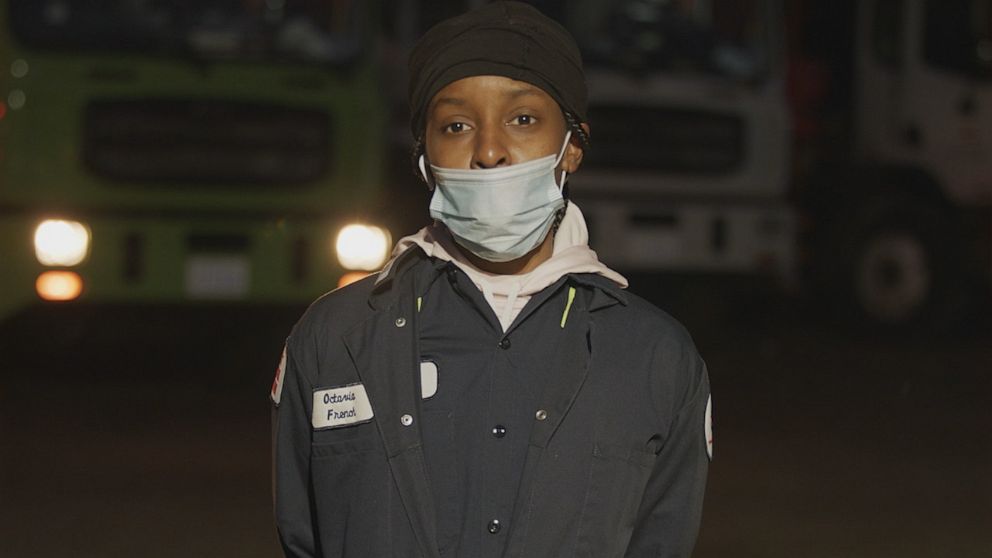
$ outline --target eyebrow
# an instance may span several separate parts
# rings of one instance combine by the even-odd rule
[[[508,96],[512,99],[516,99],[520,97],[531,95],[538,95],[538,93],[535,89],[531,88],[518,88],[510,91]]]
[[[464,99],[453,97],[441,97],[434,101],[432,109],[442,105],[464,106],[467,103]]]

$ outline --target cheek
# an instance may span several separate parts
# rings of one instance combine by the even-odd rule
[[[557,155],[558,149],[555,145],[555,141],[550,141],[546,138],[518,143],[511,151],[511,160],[517,163],[524,162],[544,157],[553,154]]]
[[[465,138],[458,138],[446,137],[440,134],[434,134],[428,133],[425,139],[425,153],[429,163],[440,167],[465,169],[470,168],[472,159],[472,150],[471,143]]]
[[[545,157],[549,155],[558,155],[562,148],[565,132],[564,122],[546,123],[535,130],[521,131],[512,149],[514,160],[520,162]]]

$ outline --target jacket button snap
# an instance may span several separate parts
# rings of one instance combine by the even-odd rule
[[[501,529],[501,524],[498,519],[494,519],[488,523],[488,529],[489,533],[494,534],[498,534]]]
[[[405,326],[406,324],[406,319],[402,317],[400,317],[395,320],[395,323],[396,327],[401,328]]]
[[[498,343],[499,348],[503,349],[505,350],[510,348],[511,344],[510,340],[508,338],[504,338]]]
[[[492,435],[496,438],[501,438],[505,437],[506,433],[506,428],[502,425],[495,425],[492,429]]]
[[[400,419],[402,425],[405,426],[409,426],[413,424],[413,417],[408,414],[404,414]]]
[[[535,417],[538,421],[543,421],[547,419],[548,414],[546,410],[541,409],[536,412]]]

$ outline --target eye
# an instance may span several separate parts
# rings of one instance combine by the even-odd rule
[[[526,126],[534,124],[536,122],[536,118],[534,116],[527,114],[523,114],[515,117],[509,122],[513,125]]]
[[[462,122],[454,122],[445,125],[442,129],[443,133],[449,133],[456,134],[461,133],[469,129],[469,127],[466,123]]]

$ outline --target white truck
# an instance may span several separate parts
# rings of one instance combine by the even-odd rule
[[[829,37],[825,48],[809,50],[798,46],[789,50],[794,65],[821,68],[813,73],[825,76],[824,97],[841,98],[837,110],[823,110],[826,100],[807,99],[797,112],[813,114],[815,131],[800,149],[805,163],[796,176],[797,191],[809,225],[811,275],[834,307],[873,325],[891,327],[960,321],[972,300],[990,285],[992,216],[992,0],[869,0],[857,2],[822,3],[806,2],[807,18],[792,29],[794,37]],[[846,4],[850,13],[832,17],[827,11],[843,11]]]
[[[593,245],[608,263],[624,270],[757,274],[788,280],[795,268],[795,218],[786,198],[789,181],[790,137],[784,87],[784,62],[779,44],[782,19],[775,1],[569,2],[564,5],[564,20],[584,51],[590,95],[590,118],[593,146],[571,187],[571,194],[588,218]]]

